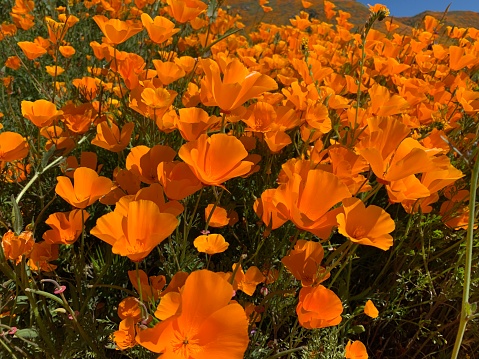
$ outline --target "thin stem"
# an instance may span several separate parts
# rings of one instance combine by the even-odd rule
[[[475,210],[476,196],[479,172],[479,159],[476,158],[471,178],[469,205],[469,213],[468,226],[466,238],[466,256],[464,270],[464,279],[461,314],[459,326],[451,358],[456,359],[458,358],[459,353],[467,323],[471,319],[472,313],[471,306],[469,302],[471,279],[472,258],[474,233]]]
[[[275,354],[266,358],[267,359],[271,359],[280,358],[287,355],[303,350],[307,349],[307,346],[303,346],[299,347],[283,351]]]

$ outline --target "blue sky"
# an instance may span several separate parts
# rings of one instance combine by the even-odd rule
[[[479,12],[479,0],[376,0],[357,0],[361,3],[375,5],[373,4],[380,3],[389,7],[391,15],[397,17],[415,15],[425,10],[440,11],[444,11],[449,4],[452,3],[450,10],[467,10]]]

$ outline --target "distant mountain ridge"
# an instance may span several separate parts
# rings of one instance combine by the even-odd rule
[[[229,7],[232,13],[238,12],[241,15],[244,23],[250,28],[261,21],[278,25],[286,25],[290,24],[289,19],[297,15],[301,11],[306,11],[313,17],[325,22],[337,23],[335,19],[328,20],[325,15],[324,10],[324,0],[308,0],[314,4],[308,9],[303,9],[301,0],[270,0],[268,6],[272,7],[273,11],[265,13],[260,6],[258,0],[226,0],[223,7]],[[471,11],[448,11],[445,15],[444,12],[425,11],[412,17],[394,17],[392,21],[400,26],[396,32],[403,33],[409,33],[412,28],[418,27],[426,15],[430,15],[438,19],[444,18],[444,25],[462,28],[472,27],[479,28],[479,13]],[[369,8],[365,5],[354,0],[335,0],[332,1],[336,6],[336,10],[341,10],[349,13],[353,16],[348,20],[357,28],[362,28],[369,15]],[[384,31],[386,27],[381,23],[375,26],[378,30]]]

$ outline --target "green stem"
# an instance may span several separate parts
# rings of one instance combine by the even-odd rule
[[[27,191],[36,181],[40,176],[42,174],[51,168],[52,168],[61,163],[66,157],[67,156],[61,156],[56,159],[42,169],[41,169],[34,174],[34,175],[21,191],[16,198],[16,201],[18,204]],[[85,136],[77,143],[80,144],[88,138]]]
[[[60,298],[53,294],[43,291],[30,288],[25,288],[25,292],[30,292],[36,294],[41,295],[48,298],[53,300],[63,306],[64,306],[64,303],[61,298]]]
[[[287,355],[303,350],[307,349],[307,346],[303,346],[299,347],[283,351],[268,357],[267,358],[267,359],[271,359],[280,358]]]
[[[18,358],[13,352],[10,348],[4,341],[4,340],[0,338],[0,343],[7,351],[11,356],[12,359],[18,359]]]
[[[471,306],[469,302],[471,279],[472,257],[473,248],[474,230],[475,212],[476,194],[478,182],[479,170],[479,158],[476,158],[471,178],[469,205],[469,215],[466,242],[466,256],[464,270],[464,281],[461,313],[459,326],[451,359],[457,359],[459,354],[459,353],[466,327],[467,323],[471,318],[473,314],[471,311]]]

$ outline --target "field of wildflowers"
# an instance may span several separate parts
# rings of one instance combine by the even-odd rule
[[[0,358],[139,358],[184,359],[325,358],[479,358],[479,286],[476,194],[478,173],[479,29],[444,27],[442,20],[428,16],[410,35],[398,34],[386,6],[373,5],[361,31],[352,32],[351,15],[324,1],[327,24],[306,12],[313,2],[301,1],[305,11],[291,18],[289,26],[260,23],[247,34],[239,16],[228,12],[223,0],[175,0],[7,0],[0,3],[0,249]],[[265,12],[272,11],[266,0],[258,1]],[[374,28],[380,21],[388,31],[382,33]]]

